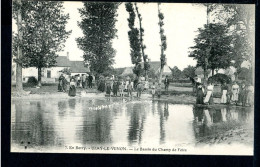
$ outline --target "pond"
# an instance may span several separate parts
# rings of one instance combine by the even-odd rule
[[[181,104],[174,104],[164,101],[158,101],[134,99],[106,98],[71,98],[69,99],[60,99],[22,100],[12,100],[11,127],[11,143],[12,149],[32,149],[42,151],[48,151],[52,149],[61,150],[70,145],[85,146],[105,145],[112,146],[127,146],[129,147],[140,146],[144,147],[155,146],[161,147],[166,146],[177,147],[184,146],[190,146],[195,147],[201,140],[218,133],[222,133],[241,126],[245,129],[253,129],[253,120],[254,120],[252,108],[232,107],[197,107],[193,105]]]

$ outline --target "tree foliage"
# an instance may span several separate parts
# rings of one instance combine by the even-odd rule
[[[129,18],[127,19],[128,21],[128,25],[130,29],[128,32],[128,36],[130,43],[130,48],[131,48],[130,52],[132,64],[134,64],[135,65],[133,71],[135,75],[136,73],[137,77],[139,77],[141,72],[141,60],[142,62],[141,55],[141,44],[139,38],[139,31],[138,29],[134,27],[135,23],[135,20],[136,16],[134,10],[133,4],[131,3],[126,3],[125,5],[126,9],[129,14]]]
[[[194,39],[195,45],[196,46],[191,47],[192,51],[189,56],[192,57],[197,60],[197,66],[202,66],[200,67],[205,68],[206,63],[207,65],[207,69],[211,69],[213,72],[216,68],[217,69],[223,68],[224,69],[228,68],[231,64],[232,58],[232,49],[231,44],[232,40],[232,36],[229,35],[227,27],[221,24],[214,24],[210,23],[212,24],[204,25],[204,28],[199,28],[199,32],[198,36]],[[205,57],[206,57],[208,62],[205,62]]]
[[[195,72],[196,68],[190,65],[188,67],[184,68],[182,72],[184,76],[188,78],[189,77],[194,78],[195,76]]]
[[[117,14],[118,3],[111,3],[89,2],[84,2],[84,7],[79,10],[82,20],[81,22],[78,22],[79,27],[82,29],[84,36],[76,39],[78,46],[84,53],[84,60],[89,62],[91,71],[97,74],[101,74],[112,69],[112,66],[114,62],[115,51],[112,46],[112,41],[116,36],[117,31],[115,27],[116,20]]]
[[[172,69],[171,67],[172,75],[173,79],[179,79],[183,78],[183,75],[181,70],[176,66],[175,65]]]
[[[220,6],[219,4],[217,10],[214,10],[215,15],[219,22],[221,22],[227,25],[228,26],[233,37],[233,42],[232,40],[233,48],[233,58],[234,62],[233,66],[237,69],[237,73],[238,75],[241,71],[241,64],[246,60],[250,62],[251,63],[251,67],[253,66],[254,48],[254,41],[255,13],[254,9],[252,5],[236,4],[221,4]]]
[[[166,63],[166,57],[165,53],[164,53],[167,47],[166,37],[164,33],[164,27],[163,29],[164,21],[163,23],[164,17],[164,16],[162,12],[161,12],[159,7],[160,5],[160,3],[158,3],[158,12],[159,22],[158,24],[160,29],[159,33],[160,33],[161,46],[160,44],[161,49],[160,62],[161,62],[159,78],[160,78],[159,80],[161,83],[162,72],[163,74],[163,68]]]
[[[135,10],[136,10],[139,21],[139,28],[140,26],[139,30],[140,34],[141,52],[143,57],[144,66],[145,76],[147,76],[147,72],[150,68],[149,62],[148,59],[148,55],[146,55],[144,51],[146,47],[144,44],[143,39],[144,33],[144,29],[142,27],[142,17],[137,6],[137,3],[135,3]]]

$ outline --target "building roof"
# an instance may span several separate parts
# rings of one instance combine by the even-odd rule
[[[121,75],[124,75],[133,74],[133,68],[135,67],[125,67]]]
[[[59,67],[69,67],[70,65],[70,60],[66,57],[68,56],[60,56],[56,58],[56,63],[57,61],[56,66]]]
[[[90,72],[89,68],[84,66],[84,62],[82,61],[70,61],[70,66],[71,64],[70,68],[72,73],[83,73]]]
[[[70,67],[72,73],[83,73],[90,72],[89,68],[84,66],[84,61],[71,61],[66,57],[68,56],[60,56],[56,58],[57,64],[56,62],[56,67]]]

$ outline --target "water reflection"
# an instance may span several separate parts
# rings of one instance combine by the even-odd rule
[[[198,107],[191,105],[179,105],[166,102],[131,100],[126,101],[118,99],[111,98],[110,101],[99,99],[75,99],[61,100],[15,101],[12,102],[12,142],[22,146],[29,145],[32,147],[39,146],[49,146],[62,147],[69,144],[87,145],[100,144],[115,144],[119,143],[125,145],[160,145],[169,144],[173,145],[194,144],[200,137],[204,137],[222,131],[226,131],[237,126],[246,126],[253,127],[253,115],[252,108],[220,107],[221,108]],[[98,109],[91,111],[90,107]]]
[[[236,108],[224,107],[216,109],[212,108],[195,107],[193,108],[194,122],[194,128],[195,136],[197,137],[201,137],[213,134],[224,129],[226,131],[234,128],[238,126],[253,126],[253,115],[252,108]]]
[[[130,121],[128,133],[128,140],[130,144],[130,145],[134,143],[138,143],[140,144],[142,140],[142,136],[144,125],[145,120],[146,116],[145,111],[146,113],[146,108],[140,103],[134,103],[131,105],[127,105],[127,112],[130,113]]]

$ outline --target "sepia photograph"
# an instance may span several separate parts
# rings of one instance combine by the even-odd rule
[[[131,154],[231,155],[253,155],[254,151],[255,48],[255,4],[190,3],[120,2],[40,1],[14,0],[12,4],[12,27],[11,108],[11,131],[10,152],[32,153]]]

